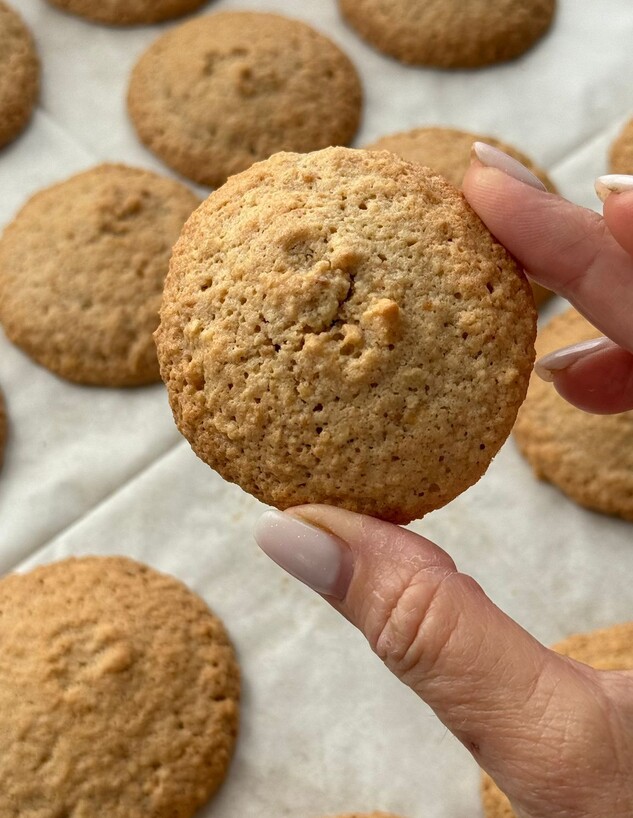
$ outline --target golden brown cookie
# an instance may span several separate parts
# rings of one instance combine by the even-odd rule
[[[582,634],[575,634],[553,646],[554,651],[601,670],[633,670],[633,621]],[[482,798],[486,818],[516,818],[508,799],[485,772],[482,776]]]
[[[215,186],[223,183],[227,177],[282,149],[303,152],[350,142],[358,126],[362,99],[360,83],[353,65],[333,42],[304,23],[274,14],[243,12],[224,12],[195,19],[165,33],[142,56],[133,70],[128,96],[128,111],[142,141],[171,167],[200,183]]]
[[[549,481],[578,503],[591,509],[633,520],[633,411],[614,415],[595,415],[581,411],[559,396],[553,385],[533,375],[524,405],[520,409],[515,428],[515,437],[519,447],[539,478]],[[572,308],[563,314],[554,318],[538,335],[536,346],[539,357],[561,347],[602,335]]]
[[[283,508],[306,502],[323,502],[403,523],[447,503],[481,476],[509,432],[524,395],[532,364],[535,314],[529,285],[510,256],[493,238],[457,191],[440,176],[389,153],[332,148],[306,155],[278,154],[231,179],[190,217],[174,250],[156,334],[161,368],[177,424],[198,455],[224,476],[265,502]]]
[[[490,136],[484,136],[456,129],[439,127],[424,127],[385,136],[366,146],[366,150],[389,150],[405,159],[428,167],[440,173],[457,187],[461,187],[464,176],[470,164],[471,149],[474,141],[481,141],[498,148],[519,161],[535,174],[551,192],[557,192],[556,188],[543,169],[536,165],[527,155],[510,145]],[[530,281],[536,305],[539,306],[552,295],[551,291],[534,282]]]
[[[39,93],[40,65],[32,35],[20,16],[6,3],[0,0],[0,148],[14,139],[25,127],[29,121]]]
[[[53,5],[63,10],[96,22],[114,25],[128,25],[153,23],[181,16],[193,11],[204,4],[206,0],[47,0]]]
[[[158,323],[158,310],[170,252],[183,224],[199,201],[184,185],[143,170],[117,165],[101,165],[42,191],[31,198],[7,228],[0,242],[0,320],[8,337],[35,360],[61,376],[80,383],[117,386],[142,384],[160,380],[152,334]]]
[[[7,436],[7,418],[4,400],[2,392],[0,390],[0,469],[2,466]]]
[[[612,145],[610,152],[610,173],[621,174],[633,174],[633,118],[624,127],[619,135]]]
[[[238,724],[239,672],[233,649],[221,622],[209,610],[204,602],[177,580],[123,557],[70,559],[0,580],[0,710],[3,728],[0,732],[0,814],[5,818],[29,818],[37,816],[82,816],[188,818],[215,792],[224,779],[233,751]]]
[[[527,51],[545,34],[552,22],[556,4],[555,0],[495,0],[494,4],[485,0],[376,0],[338,0],[343,15],[350,25],[375,48],[405,63],[429,65],[445,68],[474,68],[513,59]]]

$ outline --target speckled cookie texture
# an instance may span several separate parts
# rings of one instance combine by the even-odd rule
[[[485,0],[382,0],[338,0],[343,15],[362,37],[379,50],[406,63],[427,65],[445,68],[475,68],[516,58],[530,48],[545,34],[552,22],[556,5],[555,0],[497,0],[493,3]]]
[[[323,502],[405,523],[449,501],[479,478],[509,432],[526,389],[533,358],[535,311],[528,283],[506,251],[492,238],[458,191],[439,176],[388,153],[332,148],[306,155],[278,154],[231,179],[193,214],[174,249],[156,336],[161,369],[177,424],[198,455],[227,478],[265,502],[283,508],[306,502]]]
[[[184,15],[195,10],[204,4],[206,0],[47,0],[53,5],[63,10],[93,21],[113,25],[128,25],[154,23]]]
[[[0,149],[14,139],[27,125],[38,97],[40,68],[34,41],[29,30],[21,18],[13,8],[0,0]]]
[[[152,334],[158,323],[158,311],[170,253],[184,223],[200,200],[181,184],[152,173],[119,165],[101,165],[42,191],[31,198],[7,228],[0,242],[0,320],[8,337],[35,360],[66,379],[80,383],[113,386],[137,385],[160,380]]]
[[[610,172],[615,173],[628,175],[633,174],[633,118],[624,127],[619,135],[611,147],[610,154]]]
[[[586,633],[573,635],[553,646],[552,650],[601,670],[633,670],[633,621]],[[482,775],[482,796],[486,818],[515,818],[515,814],[507,798],[486,773]]]
[[[145,53],[134,68],[128,94],[128,109],[141,140],[170,166],[199,183],[215,186],[223,183],[227,177],[280,150],[305,152],[350,142],[359,124],[362,96],[358,74],[346,55],[330,40],[306,24],[274,14],[242,12],[224,12],[197,18],[165,33]]]
[[[533,375],[526,400],[519,413],[515,429],[515,437],[520,449],[532,466],[537,476],[556,485],[573,500],[591,509],[633,520],[633,412],[611,415],[593,415],[575,408],[558,395],[553,386]],[[602,335],[575,310],[570,309],[550,322],[539,334],[536,346],[539,357],[561,347],[592,338]]]
[[[123,557],[68,559],[21,575],[10,575],[0,580],[0,715],[0,814],[5,818],[32,818],[106,815],[110,818],[188,818],[214,793],[224,779],[232,755],[238,724],[239,674],[234,652],[221,622],[209,610],[204,602],[178,581]]]
[[[476,134],[452,128],[436,127],[424,127],[385,136],[366,146],[366,150],[389,150],[407,160],[429,167],[442,175],[457,187],[461,187],[464,176],[470,164],[471,149],[474,141],[481,141],[498,148],[516,159],[531,170],[551,192],[557,192],[556,188],[544,170],[538,166],[523,152],[494,137]],[[550,291],[535,282],[531,282],[535,303],[539,306],[552,295]]]

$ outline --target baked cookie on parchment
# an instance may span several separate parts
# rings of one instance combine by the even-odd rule
[[[517,444],[539,478],[549,481],[582,506],[633,521],[633,411],[611,415],[598,415],[587,413],[571,405],[558,394],[553,385],[533,375],[526,399],[518,414],[514,432]],[[559,348],[602,335],[579,313],[572,308],[550,321],[539,333],[536,344],[537,353],[540,357]]]
[[[0,579],[0,715],[0,814],[5,818],[37,816],[104,815],[113,818],[147,815],[157,818],[189,818],[215,792],[224,779],[233,752],[238,724],[239,672],[234,652],[222,624],[202,600],[177,580],[123,557],[93,557],[67,560]]]
[[[469,0],[352,0],[338,0],[344,18],[361,36],[377,49],[405,63],[426,65],[444,68],[475,68],[516,58],[532,47],[548,30],[552,22],[556,5],[554,0]]]
[[[187,222],[171,260],[156,336],[161,369],[177,424],[197,454],[223,476],[267,503],[282,508],[309,502],[328,503],[402,523],[440,507],[480,478],[510,431],[526,389],[532,365],[536,315],[529,285],[512,258],[493,238],[459,192],[438,175],[389,153],[332,148],[306,155],[280,153],[234,177],[206,200]]]
[[[154,23],[184,15],[195,10],[204,4],[207,0],[48,0],[48,2],[60,9],[96,22],[114,25],[128,25]]]
[[[0,0],[0,149],[14,139],[26,126],[29,121],[39,93],[40,65],[34,41],[29,29],[16,11],[6,3]]]
[[[171,167],[202,185],[218,186],[227,178],[280,150],[305,152],[350,142],[358,127],[363,97],[357,72],[348,58],[332,41],[303,22],[274,14],[247,12],[224,12],[200,17],[167,31],[143,54],[133,70],[128,95],[128,110],[141,141]]]
[[[624,127],[616,139],[611,146],[609,158],[610,166],[610,173],[631,175],[633,172],[633,118]]]
[[[152,334],[158,323],[158,311],[170,253],[184,223],[200,200],[181,183],[144,170],[105,163],[36,193],[22,208],[0,238],[0,320],[8,337],[41,365],[69,380],[86,384],[110,386],[132,386],[160,380]]]

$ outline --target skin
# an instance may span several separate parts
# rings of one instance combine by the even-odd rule
[[[295,508],[288,513],[337,537],[344,556],[345,575],[336,582],[337,596],[324,598],[366,635],[370,645],[390,670],[431,706],[439,718],[455,734],[508,796],[519,818],[629,818],[633,813],[633,672],[601,672],[549,651],[495,606],[473,579],[459,572],[448,554],[426,539],[389,523],[329,507],[312,505]],[[573,205],[552,194],[540,192],[497,170],[473,163],[462,186],[469,201],[489,228],[539,283],[565,296],[615,343],[607,349],[589,355],[555,375],[554,385],[565,398],[587,410],[605,413],[633,409],[633,192],[609,195],[603,217]]]

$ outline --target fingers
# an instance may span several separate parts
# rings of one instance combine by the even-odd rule
[[[626,251],[629,255],[633,257],[633,176],[611,175],[600,177],[596,183],[596,191],[604,203],[603,215],[610,232],[616,240]]]
[[[462,187],[469,202],[491,231],[519,261],[536,281],[564,296],[598,328],[622,347],[633,352],[633,322],[629,319],[633,312],[633,259],[611,233],[608,224],[616,229],[625,246],[629,247],[631,240],[624,240],[629,203],[608,204],[606,221],[592,211],[576,206],[553,194],[543,192],[493,167],[486,167],[475,161],[466,174]]]
[[[302,506],[285,513],[268,511],[257,526],[256,537],[263,550],[294,575],[327,597],[333,606],[364,633],[372,647],[388,668],[424,699],[526,815],[540,815],[544,804],[557,806],[547,816],[570,815],[570,793],[557,793],[556,786],[568,762],[574,774],[587,775],[579,758],[596,765],[595,742],[604,742],[598,754],[609,764],[610,726],[595,672],[548,651],[496,607],[471,578],[458,572],[450,556],[426,539],[392,524],[326,506]]]

